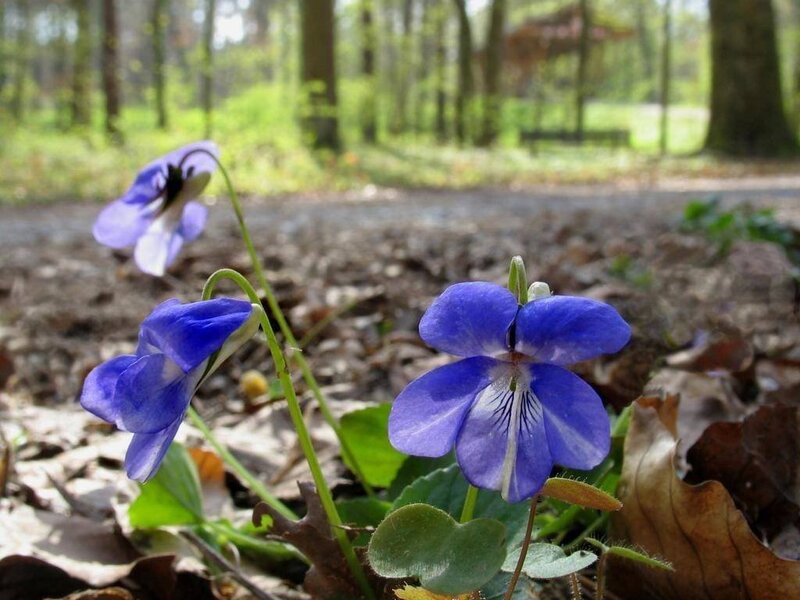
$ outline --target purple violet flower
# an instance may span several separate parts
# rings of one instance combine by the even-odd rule
[[[177,299],[168,300],[157,306],[141,325],[136,353],[112,358],[93,369],[86,378],[80,400],[83,408],[120,429],[134,434],[125,458],[126,470],[131,479],[145,481],[154,475],[177,431],[196,389],[231,354],[254,335],[258,328],[260,308],[245,301],[226,298],[183,304]]]
[[[93,236],[101,244],[117,249],[135,246],[134,253],[135,262],[141,270],[160,277],[174,261],[184,242],[189,242],[199,237],[204,228],[208,210],[200,203],[193,201],[208,184],[211,174],[216,168],[217,146],[208,140],[185,146],[155,160],[142,169],[125,195],[105,207],[98,216],[93,228]]]
[[[613,307],[592,299],[568,296],[540,297],[520,306],[510,290],[492,283],[472,282],[450,286],[436,299],[423,316],[419,328],[422,339],[435,348],[464,358],[460,361],[435,369],[411,382],[395,400],[389,420],[389,436],[393,447],[407,454],[429,457],[445,456],[455,444],[456,458],[469,483],[478,487],[499,490],[508,502],[518,502],[539,492],[555,464],[584,471],[595,467],[609,454],[610,428],[608,416],[595,390],[564,366],[620,350],[630,339],[630,328]]]

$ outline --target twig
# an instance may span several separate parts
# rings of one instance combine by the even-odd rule
[[[259,600],[279,600],[276,596],[261,590],[254,584],[234,565],[191,530],[183,530],[180,534],[184,537],[198,549],[204,555],[206,559],[212,562],[225,571],[229,573],[234,580],[251,593]]]

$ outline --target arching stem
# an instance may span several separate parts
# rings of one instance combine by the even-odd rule
[[[196,149],[184,156],[183,161],[192,154],[197,153],[206,154],[215,161],[225,182],[231,204],[239,226],[243,241],[250,259],[257,283],[263,291],[270,311],[276,320],[288,346],[294,350],[290,356],[300,370],[306,384],[314,396],[324,419],[333,430],[341,446],[341,452],[368,495],[375,496],[374,490],[367,481],[358,461],[343,434],[338,420],[332,412],[330,406],[301,351],[301,347],[293,333],[279,305],[273,290],[266,277],[246,223],[241,203],[227,171],[216,156],[204,149]]]
[[[307,428],[303,416],[289,372],[286,359],[268,317],[265,312],[259,311],[261,324],[287,403],[292,421],[298,435],[298,439],[307,461],[321,502],[332,529],[332,533],[337,540],[353,576],[365,597],[370,600],[374,600],[375,596],[368,582],[364,571],[344,530],[330,490],[324,477]],[[232,269],[220,269],[210,276],[203,289],[203,300],[210,299],[218,282],[224,279],[232,280],[248,297],[253,304],[260,306],[260,299],[254,288],[244,276]]]

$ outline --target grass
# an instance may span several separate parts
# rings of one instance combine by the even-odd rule
[[[340,155],[307,151],[296,124],[295,100],[280,89],[261,86],[225,101],[215,113],[214,139],[221,145],[224,160],[239,190],[245,194],[268,195],[297,192],[327,192],[361,188],[369,184],[397,187],[466,188],[484,186],[532,186],[544,183],[589,183],[630,178],[646,179],[659,175],[700,175],[737,173],[743,166],[726,164],[704,156],[675,156],[660,161],[657,156],[659,111],[656,106],[591,103],[587,111],[588,128],[630,128],[633,147],[627,150],[540,143],[534,150],[515,145],[520,127],[528,127],[532,109],[520,100],[509,101],[505,107],[502,143],[490,150],[434,144],[428,137],[402,136],[372,147],[357,142],[358,111],[353,102],[342,106],[341,116],[346,148]],[[63,131],[56,126],[54,112],[42,110],[30,116],[24,126],[0,125],[0,204],[78,200],[104,201],[123,192],[140,166],[162,153],[203,136],[203,118],[199,110],[172,108],[170,130],[155,130],[153,111],[145,106],[126,108],[121,124],[125,139],[124,145],[112,145],[105,137],[100,123],[80,131]],[[701,147],[706,118],[705,110],[693,107],[674,107],[670,124],[671,153],[691,153]],[[566,127],[564,107],[549,105],[542,113],[542,125],[549,128]],[[223,193],[221,181],[217,178],[210,193]]]

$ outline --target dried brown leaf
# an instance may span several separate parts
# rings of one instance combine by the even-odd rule
[[[770,540],[796,522],[800,516],[800,408],[780,405],[768,405],[761,408],[742,422],[716,423],[707,428],[696,444],[689,449],[686,457],[692,468],[685,480],[690,483],[699,483],[706,480],[719,480],[732,496],[738,508],[743,511],[752,525]]]
[[[644,406],[638,402],[633,405],[631,424],[625,444],[625,459],[618,493],[625,508],[612,516],[612,535],[671,562],[675,569],[674,573],[653,570],[637,563],[613,559],[609,583],[613,591],[625,599],[658,598],[666,600],[737,598],[782,599],[800,596],[800,563],[779,558],[756,538],[743,515],[737,510],[731,497],[719,482],[711,481],[695,486],[684,483],[677,477],[674,467],[677,440],[661,420],[655,408]]]

